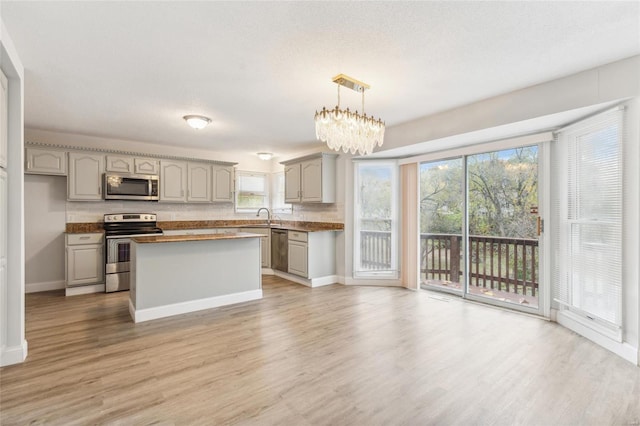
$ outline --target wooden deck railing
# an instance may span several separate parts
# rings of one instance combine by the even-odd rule
[[[470,285],[524,295],[537,296],[538,290],[538,241],[534,239],[470,236],[470,262]],[[420,234],[421,245],[421,275],[424,280],[460,282],[464,269],[462,251],[461,236],[450,234]],[[391,268],[391,234],[387,231],[361,231],[361,265],[367,269],[376,270]]]

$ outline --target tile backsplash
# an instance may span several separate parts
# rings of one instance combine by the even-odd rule
[[[189,220],[211,220],[240,219],[244,218],[255,219],[255,214],[237,214],[232,203],[208,204],[190,204],[125,201],[85,202],[66,201],[66,222],[71,223],[98,222],[102,221],[105,214],[112,213],[156,213],[158,221]],[[306,204],[294,205],[292,214],[283,214],[277,213],[276,216],[284,220],[335,222],[344,222],[344,209],[342,203],[332,204]]]

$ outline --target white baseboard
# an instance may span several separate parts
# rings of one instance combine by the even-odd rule
[[[97,293],[101,293],[105,292],[105,284],[95,284],[93,285],[80,286],[72,287],[67,287],[65,290],[65,296],[72,296],[86,294]]]
[[[31,293],[47,291],[55,290],[64,289],[66,284],[64,280],[59,280],[57,281],[42,282],[32,283],[25,283],[25,293]]]
[[[273,269],[269,268],[262,267],[261,272],[261,274],[266,275],[275,275]]]
[[[141,309],[136,309],[130,299],[129,301],[129,311],[135,323],[147,321],[207,309],[255,300],[262,298],[262,289],[238,293],[178,303],[164,306]]]
[[[306,286],[312,288],[334,284],[340,283],[340,276],[332,275],[310,279],[308,279],[298,276],[281,271],[273,270],[274,275]]]
[[[555,315],[557,323],[577,333],[619,356],[635,365],[640,365],[640,351],[635,347],[625,342],[619,342],[585,325],[580,321],[572,316],[573,314],[563,311],[556,311]]]
[[[23,340],[22,344],[17,346],[9,347],[3,347],[0,351],[0,366],[6,366],[21,363],[26,359],[28,352],[28,345],[26,340]]]
[[[345,277],[344,285],[359,285],[374,286],[397,287],[404,287],[401,280],[397,279],[357,279],[350,277]]]

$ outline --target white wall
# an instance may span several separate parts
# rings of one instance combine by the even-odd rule
[[[65,288],[65,245],[66,207],[66,178],[62,176],[25,175],[25,292],[42,291]]]
[[[8,248],[7,255],[7,282],[5,288],[0,288],[2,303],[0,315],[0,349],[0,365],[7,365],[21,362],[27,357],[27,342],[25,338],[24,301],[24,204],[23,170],[24,142],[23,134],[24,124],[24,68],[3,22],[0,20],[0,68],[8,79],[8,148],[7,165],[8,183],[7,224],[8,228],[7,237]]]
[[[418,119],[400,125],[389,127],[385,133],[385,141],[382,151],[430,141],[510,124],[615,100],[629,98],[637,95],[640,84],[638,73],[640,66],[640,56],[633,57],[551,81]]]

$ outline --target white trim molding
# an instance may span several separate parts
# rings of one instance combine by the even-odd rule
[[[96,293],[101,293],[105,292],[105,284],[95,284],[93,285],[87,285],[83,286],[69,287],[65,289],[65,296],[71,296]]]
[[[555,316],[557,323],[571,330],[612,352],[635,365],[640,365],[640,353],[637,347],[635,347],[625,342],[619,342],[595,330],[594,328],[584,325],[582,319],[569,311],[564,310],[558,311],[554,309],[555,313],[552,318]]]
[[[53,281],[32,283],[25,283],[25,293],[34,293],[39,292],[56,290],[65,289],[66,284],[64,280]]]
[[[357,278],[345,277],[344,284],[347,285],[357,285],[372,286],[395,287],[399,287],[406,288],[401,279],[363,279]]]
[[[281,271],[273,270],[273,275],[286,279],[305,286],[313,288],[323,286],[341,283],[340,277],[336,275],[331,275],[327,276],[308,279],[298,276]]]
[[[26,340],[23,340],[21,345],[10,347],[3,347],[0,351],[0,367],[21,363],[26,359],[28,352],[28,344]]]
[[[129,311],[131,316],[135,323],[137,323],[177,315],[208,309],[244,302],[261,299],[263,294],[261,289],[248,291],[196,300],[176,303],[170,305],[154,307],[142,309],[137,309],[133,306],[133,302],[129,298]]]

